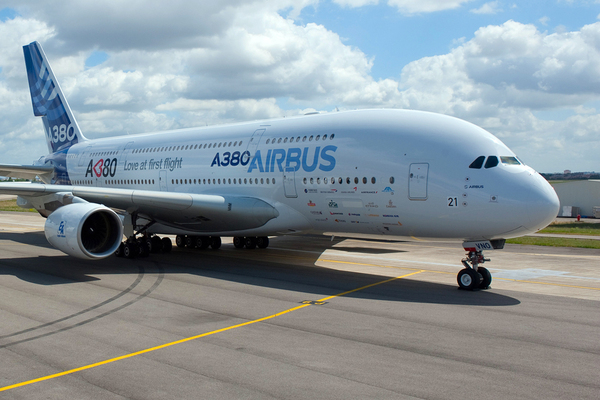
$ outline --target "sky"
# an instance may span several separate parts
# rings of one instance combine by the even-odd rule
[[[371,108],[390,108],[424,110],[453,116],[475,123],[495,135],[514,151],[522,161],[540,172],[600,171],[600,0],[498,1],[463,0],[221,0],[152,2],[140,0],[50,1],[0,0],[0,121],[0,163],[29,164],[47,152],[41,119],[33,117],[22,47],[33,41],[40,42],[85,136],[95,138],[290,116],[314,111],[325,112]]]

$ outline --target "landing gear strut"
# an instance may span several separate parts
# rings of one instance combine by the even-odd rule
[[[485,268],[480,265],[491,260],[483,257],[483,249],[489,250],[496,249],[501,249],[504,247],[505,239],[496,239],[498,240],[473,242],[464,242],[463,247],[468,252],[466,257],[461,261],[465,268],[458,273],[457,280],[460,289],[471,290],[484,289],[488,289],[492,281],[491,273]]]
[[[137,220],[137,213],[126,214],[124,220],[124,233],[128,239],[122,243],[114,254],[118,257],[132,258],[141,257],[146,257],[151,253],[156,253],[160,252],[167,253],[171,251],[172,247],[172,241],[168,238],[161,238],[155,235],[154,236],[148,235],[147,230],[155,221],[151,221],[141,227],[138,231],[134,231]]]
[[[487,261],[488,262],[491,260],[484,258],[482,251],[469,251],[466,258],[461,260],[465,268],[458,273],[457,280],[460,288],[468,290],[483,289],[488,289],[492,279],[490,272],[485,268],[480,265]]]

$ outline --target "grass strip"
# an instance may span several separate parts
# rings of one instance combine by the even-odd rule
[[[561,238],[547,237],[536,237],[526,236],[524,237],[516,238],[507,240],[506,242],[511,244],[530,245],[560,247],[589,248],[592,249],[600,249],[600,240],[588,239]]]
[[[1,200],[0,203],[0,211],[5,211],[24,212],[38,212],[34,209],[25,209],[18,206],[17,203],[16,199],[11,199],[13,200]]]
[[[540,233],[562,234],[571,235],[585,235],[600,236],[600,223],[574,222],[563,223],[559,222],[555,222],[539,232]]]

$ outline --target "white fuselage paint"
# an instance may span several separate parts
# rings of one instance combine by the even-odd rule
[[[202,194],[249,196],[263,200],[275,207],[280,214],[259,228],[246,231],[203,231],[201,222],[174,218],[160,222],[151,228],[158,233],[192,233],[214,235],[253,236],[302,232],[346,232],[477,240],[516,237],[541,229],[554,218],[553,211],[558,209],[558,201],[552,188],[540,175],[527,166],[500,164],[492,168],[473,169],[468,166],[479,156],[514,156],[513,152],[494,136],[477,126],[455,118],[430,113],[400,110],[367,110],[315,115],[267,121],[93,140],[74,145],[67,152],[67,167],[71,185],[94,186]]]

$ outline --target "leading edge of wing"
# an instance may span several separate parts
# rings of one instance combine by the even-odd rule
[[[221,230],[239,230],[260,227],[270,220],[277,217],[279,213],[275,207],[261,199],[253,197],[229,195],[213,195],[110,188],[60,185],[49,185],[33,183],[0,183],[0,194],[13,194],[25,197],[36,197],[61,193],[70,193],[74,196],[93,203],[103,204],[108,207],[142,214],[170,225],[180,225],[184,224],[201,225],[205,228],[216,226]]]

